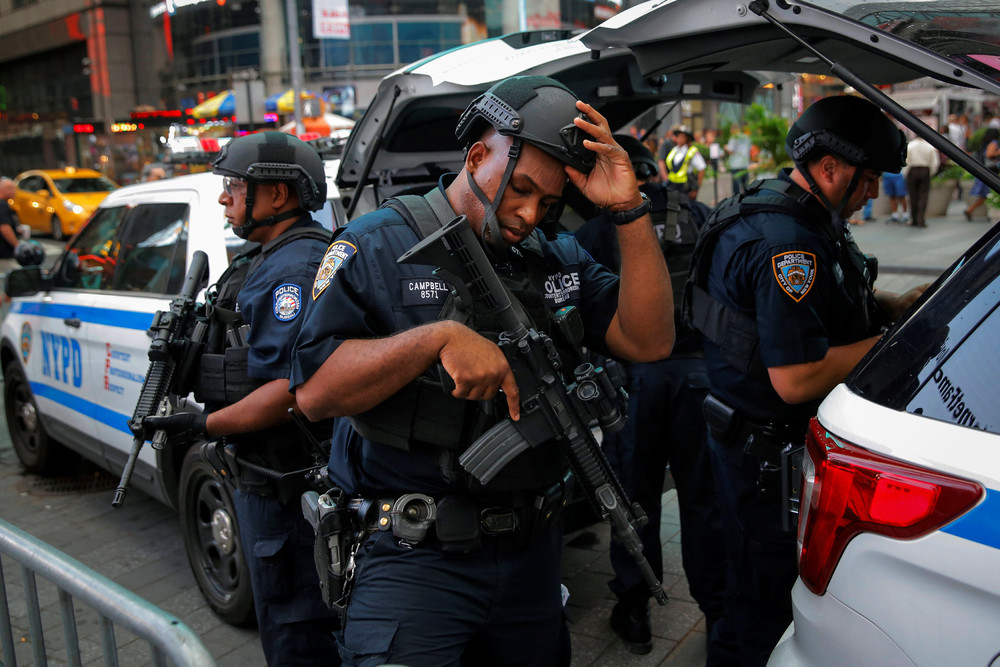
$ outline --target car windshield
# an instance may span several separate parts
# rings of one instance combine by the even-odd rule
[[[109,192],[118,188],[112,181],[102,177],[82,177],[80,178],[65,178],[53,179],[54,184],[59,191],[65,194],[75,194],[101,192]]]
[[[994,0],[955,0],[924,2],[901,2],[894,0],[855,2],[848,0],[814,0],[808,4],[837,13],[933,51],[1000,83],[1000,8]]]

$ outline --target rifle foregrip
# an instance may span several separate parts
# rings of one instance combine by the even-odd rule
[[[508,418],[495,425],[469,446],[459,458],[460,465],[483,484],[487,484],[496,474],[514,458],[531,446],[517,428],[512,419]]]

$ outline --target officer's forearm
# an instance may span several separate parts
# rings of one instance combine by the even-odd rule
[[[880,337],[875,336],[849,345],[830,347],[823,359],[812,362],[767,368],[772,386],[782,400],[789,404],[797,404],[824,397],[844,379]]]
[[[379,404],[421,374],[436,361],[444,343],[443,326],[456,323],[434,322],[379,339],[353,339],[344,341],[313,375],[296,389],[295,398],[304,416],[314,421],[328,418],[359,414]]]
[[[652,227],[649,215],[617,228],[618,239],[622,257],[621,276],[617,311],[606,334],[606,342],[610,351],[617,357],[633,361],[654,361],[667,357],[672,349],[675,335],[673,317],[674,305],[669,273]]]
[[[276,379],[267,383],[239,401],[218,411],[209,414],[206,426],[208,434],[213,437],[257,431],[277,425],[289,420],[288,409],[295,407],[295,396],[288,392],[288,379]]]

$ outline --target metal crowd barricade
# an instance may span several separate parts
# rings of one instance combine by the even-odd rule
[[[213,667],[216,662],[198,636],[180,620],[91,569],[7,522],[0,519],[0,552],[20,563],[23,575],[25,600],[34,667],[47,667],[48,659],[42,625],[42,608],[39,603],[36,573],[57,587],[65,643],[66,661],[71,667],[82,666],[74,599],[96,611],[99,616],[101,643],[105,666],[117,667],[119,655],[115,637],[115,623],[119,624],[149,644],[151,663],[158,667],[166,667],[168,658],[177,667]],[[17,667],[13,629],[2,558],[0,558],[0,645],[2,649],[2,667]]]

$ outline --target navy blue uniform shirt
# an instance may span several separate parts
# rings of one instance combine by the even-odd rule
[[[829,217],[806,220],[780,213],[765,212],[747,215],[722,232],[712,255],[707,290],[718,300],[755,320],[760,340],[760,354],[766,367],[813,362],[822,359],[830,347],[856,342],[872,334],[863,330],[864,304],[846,285],[844,271],[851,268],[837,264],[838,251],[830,235],[822,227],[831,225]],[[787,404],[777,394],[768,379],[742,373],[724,361],[717,346],[705,339],[705,357],[714,394],[753,420],[791,422],[814,416],[820,400],[794,405]]]
[[[321,240],[299,238],[280,247],[247,277],[237,296],[237,301],[242,318],[250,327],[248,373],[253,378],[266,381],[289,377],[293,344],[308,311],[313,306],[310,291],[315,275],[315,267],[319,265],[326,246]],[[322,225],[307,216],[294,223],[285,233],[298,228],[323,229]]]
[[[316,301],[303,327],[294,350],[290,385],[293,389],[311,377],[344,340],[382,337],[438,319],[449,292],[447,284],[433,274],[434,266],[399,264],[395,260],[419,241],[417,235],[400,215],[390,209],[381,209],[354,220],[328,249],[309,296]],[[336,420],[329,468],[332,481],[347,492],[422,492],[431,494],[455,491],[454,483],[444,479],[432,452],[406,451],[364,439],[352,429],[348,419]],[[618,277],[592,260],[571,235],[548,241],[535,232],[546,268],[543,284],[537,286],[551,312],[568,305],[579,306],[586,330],[585,345],[605,351],[604,336],[617,309]],[[510,252],[522,253],[516,245]]]

